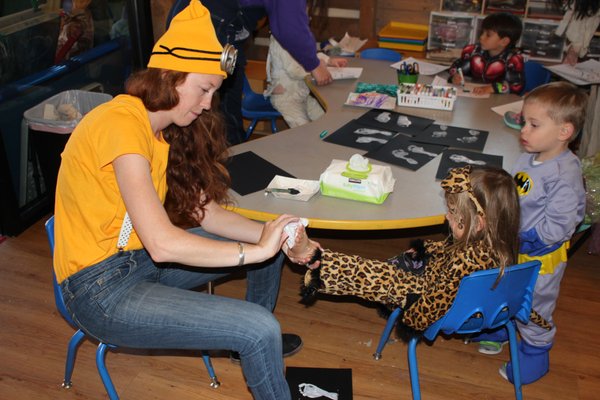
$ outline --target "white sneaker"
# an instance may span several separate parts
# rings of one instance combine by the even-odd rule
[[[479,341],[479,346],[478,351],[483,354],[490,355],[495,355],[501,353],[503,348],[508,342],[508,341],[503,342],[487,341],[481,341],[480,343]]]
[[[499,369],[499,373],[504,379],[508,381],[507,373],[506,369],[507,367],[507,363],[504,363]]]

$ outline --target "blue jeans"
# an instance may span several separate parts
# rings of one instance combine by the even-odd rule
[[[97,264],[84,269],[64,280],[61,285],[67,308],[78,326],[91,336],[103,342],[125,347],[153,349],[233,350],[240,353],[241,364],[248,386],[256,399],[284,400],[292,398],[284,376],[280,325],[272,313],[278,295],[283,259],[283,253],[262,264],[246,266],[248,287],[245,301],[189,290],[224,276],[238,269],[195,268],[169,264],[162,265],[154,263],[145,250],[121,252]],[[197,228],[192,233],[222,240]]]

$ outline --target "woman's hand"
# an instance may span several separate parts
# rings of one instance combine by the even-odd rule
[[[261,236],[256,246],[264,250],[266,255],[266,259],[272,256],[282,249],[284,243],[287,239],[287,235],[284,231],[284,227],[288,224],[293,222],[297,222],[300,218],[285,214],[283,214],[274,220],[265,223],[262,230]]]
[[[566,64],[573,66],[577,64],[578,60],[578,51],[573,48],[573,46],[570,46],[565,56],[563,63]]]

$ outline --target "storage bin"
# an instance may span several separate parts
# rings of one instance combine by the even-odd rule
[[[523,31],[519,46],[528,59],[554,62],[558,63],[562,61],[565,42],[565,38],[554,34],[559,24],[559,21],[545,20],[525,19],[523,22]]]
[[[391,21],[378,32],[378,43],[379,47],[389,48],[401,50],[414,51],[424,51],[428,35],[428,29],[427,25],[416,24],[397,22]]]
[[[83,116],[97,106],[113,98],[111,95],[103,93],[93,92],[78,90],[67,90],[49,98],[41,103],[31,108],[24,112],[24,117],[30,128],[39,131],[63,134],[71,133]],[[65,115],[71,112],[71,116]],[[61,117],[61,107],[63,112]]]
[[[464,46],[474,42],[473,36],[475,15],[445,12],[432,12],[430,13],[429,34],[427,45],[427,50],[439,50],[450,51],[454,53],[454,57],[458,58]]]
[[[56,181],[61,159],[61,154],[71,134],[83,116],[97,106],[113,98],[109,94],[77,90],[68,90],[55,95],[24,112],[24,119],[29,127],[29,139],[31,143],[33,162],[39,164],[45,188],[50,200],[53,206],[56,187]]]
[[[456,89],[453,87],[435,86],[423,84],[414,84],[404,83],[398,85],[397,100],[398,106],[444,110],[452,110],[457,96]]]

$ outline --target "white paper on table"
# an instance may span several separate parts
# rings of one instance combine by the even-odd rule
[[[341,55],[354,55],[356,51],[362,47],[367,41],[367,39],[362,40],[362,39],[356,37],[352,37],[346,32],[343,38],[338,43],[332,38],[329,39],[329,42],[331,45],[340,47],[341,51],[342,51]]]
[[[464,89],[463,91],[463,87],[456,85],[457,94],[458,96],[474,98],[490,98],[490,93],[480,94],[474,94],[473,91],[474,88],[479,87],[489,86],[489,84],[481,84],[469,82],[465,82]],[[432,83],[433,86],[452,86],[447,80],[437,75],[436,75]]]
[[[434,86],[439,86],[448,87],[452,85],[448,83],[447,79],[445,79],[437,75],[436,75],[433,80],[431,85]]]
[[[268,189],[286,189],[291,188],[296,189],[299,193],[294,194],[283,192],[271,192],[272,196],[276,198],[303,201],[307,201],[320,190],[319,181],[313,180],[306,180],[286,177],[276,174],[266,188],[265,195],[268,195]]]
[[[506,112],[511,112],[520,113],[522,109],[523,104],[523,100],[519,100],[519,101],[514,102],[494,107],[491,108],[491,110],[498,114],[502,116],[504,116]]]
[[[391,65],[391,67],[400,70],[403,63],[412,65],[413,63],[417,63],[419,70],[419,74],[424,75],[435,75],[449,68],[448,66],[445,66],[427,62],[413,58],[414,57],[409,57]]]
[[[491,84],[480,84],[468,82],[465,82],[464,87],[457,86],[457,95],[462,97],[477,98],[489,98],[491,93],[477,94],[473,93],[473,90],[478,87],[485,87]]]
[[[600,83],[600,61],[591,59],[573,66],[566,64],[560,64],[544,67],[547,69],[569,81],[577,85],[595,84]]]
[[[334,80],[348,79],[352,79],[359,78],[363,71],[363,68],[359,67],[327,67],[327,68],[331,75]]]

